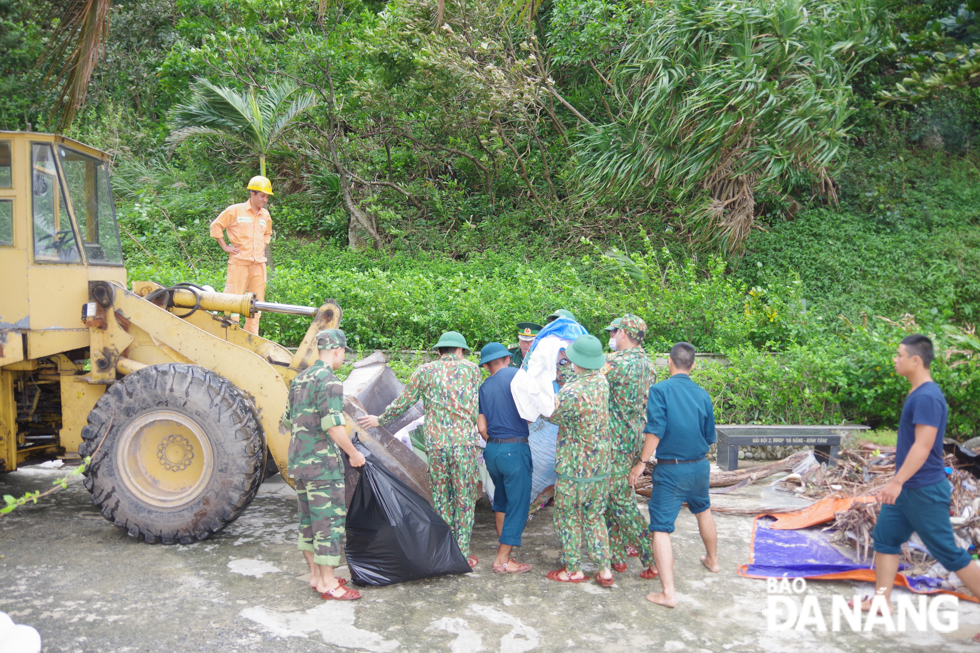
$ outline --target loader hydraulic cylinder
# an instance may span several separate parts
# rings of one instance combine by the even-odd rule
[[[173,306],[185,308],[198,308],[206,310],[233,313],[250,317],[259,311],[275,313],[309,316],[314,316],[318,309],[313,307],[255,301],[255,295],[251,293],[239,294],[233,294],[207,291],[195,289],[175,289],[172,296]]]

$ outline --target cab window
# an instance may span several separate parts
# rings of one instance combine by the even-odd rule
[[[8,246],[13,244],[13,204],[12,200],[6,199],[0,199],[0,246]]]
[[[34,255],[37,262],[75,262],[80,260],[75,236],[67,206],[64,190],[61,186],[54,159],[54,153],[51,145],[46,143],[32,143],[32,202]]]
[[[11,149],[10,141],[0,141],[0,188],[12,188],[12,172]]]
[[[58,151],[69,192],[69,196],[78,225],[86,258],[89,264],[119,265],[123,263],[112,198],[109,185],[107,163],[63,146],[59,146]]]

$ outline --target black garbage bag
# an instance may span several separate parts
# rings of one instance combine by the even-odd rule
[[[461,552],[448,525],[432,508],[427,501],[385,468],[363,445],[355,441],[355,445],[366,459],[347,514],[345,554],[353,583],[358,586],[372,585],[381,586],[437,576],[469,573],[471,569]]]

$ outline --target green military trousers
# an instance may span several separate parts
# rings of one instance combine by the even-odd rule
[[[652,544],[648,531],[648,524],[640,512],[636,500],[634,490],[629,484],[628,473],[618,474],[614,472],[610,479],[610,488],[605,517],[610,543],[610,552],[612,563],[625,563],[627,559],[626,549],[628,544],[635,544],[644,567],[654,567]]]
[[[431,487],[435,512],[449,525],[464,556],[468,556],[471,536],[474,520],[474,507],[477,489],[479,448],[474,446],[454,446],[432,449],[427,452]]]
[[[299,529],[298,548],[302,551],[309,551],[313,553],[315,564],[335,567],[340,565],[342,540],[345,532],[346,513],[344,480],[322,481],[307,481],[295,480],[298,503]]]
[[[576,479],[559,475],[555,488],[554,523],[561,544],[564,567],[570,575],[582,570],[580,551],[583,535],[592,560],[602,569],[609,567],[609,539],[604,518],[606,510],[609,486],[608,477]]]

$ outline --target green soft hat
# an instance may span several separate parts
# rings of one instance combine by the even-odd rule
[[[492,342],[484,346],[481,350],[480,366],[486,364],[494,360],[505,357],[510,357],[511,353],[502,343]]]
[[[602,347],[602,343],[594,336],[586,334],[578,337],[570,346],[566,348],[565,353],[568,359],[577,366],[587,369],[601,369],[606,364],[606,360]]]
[[[610,332],[614,330],[619,329],[623,318],[616,318],[603,330]]]
[[[453,331],[449,331],[443,333],[438,342],[434,345],[433,349],[438,349],[444,347],[455,348],[460,347],[467,352],[471,351],[467,344],[463,335],[458,332]]]
[[[345,333],[339,329],[329,329],[319,332],[316,337],[317,347],[320,350],[326,350],[342,348],[349,352],[353,351],[347,344]]]
[[[565,309],[559,309],[547,317],[550,319],[567,318],[576,321],[575,316],[569,311]]]
[[[640,318],[633,314],[627,314],[622,318],[618,327],[638,340],[642,341],[644,339],[646,330],[646,323]]]
[[[538,334],[543,327],[535,323],[523,322],[517,324],[517,334],[520,340],[533,340]]]

